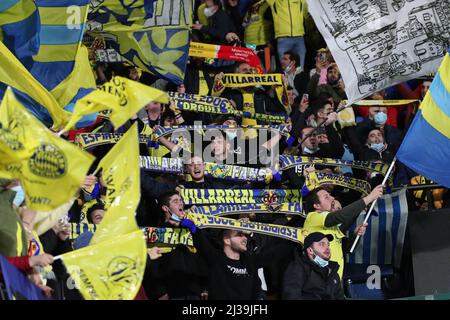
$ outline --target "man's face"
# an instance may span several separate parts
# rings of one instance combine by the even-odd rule
[[[292,62],[294,60],[291,60],[289,55],[288,54],[284,54],[281,59],[280,62],[280,64],[283,70],[287,68]]]
[[[341,203],[337,200],[328,192],[324,190],[320,190],[317,194],[319,199],[319,204],[314,204],[314,206],[316,210],[332,212],[342,209],[342,207]]]
[[[237,70],[237,73],[244,74],[250,74],[252,71],[252,69],[250,65],[246,63],[244,63],[240,65]]]
[[[302,145],[304,147],[306,146],[308,149],[315,150],[318,146],[317,134],[315,133],[312,134],[312,135],[305,139]],[[302,137],[308,136],[314,129],[312,128],[306,128],[302,130]]]
[[[221,156],[226,155],[228,151],[229,143],[227,143],[222,135],[219,135],[215,137],[215,138],[212,142],[212,150],[215,156]]]
[[[338,81],[340,77],[340,75],[339,71],[335,68],[329,68],[327,72],[327,79],[329,83],[334,83]]]
[[[170,127],[175,125],[176,123],[174,118],[172,117],[167,117],[164,121],[164,126],[166,126]]]
[[[333,108],[332,104],[328,104],[328,103],[324,106],[323,110],[318,112],[317,114],[320,119],[323,119],[321,120],[327,119],[329,113],[333,112]]]
[[[321,241],[317,242],[313,242],[313,243],[308,249],[308,251],[311,255],[314,254],[320,257],[325,260],[329,260],[331,257],[330,244],[329,240],[325,237]]]
[[[166,212],[170,215],[173,213],[177,215],[180,219],[183,219],[185,217],[184,206],[183,202],[180,196],[178,195],[173,195],[170,199],[168,208],[169,212]]]
[[[247,241],[248,243],[247,235],[245,234],[241,231],[240,231],[235,230],[231,231],[230,235],[225,237],[226,244],[227,242],[233,251],[241,253],[247,251]]]
[[[193,181],[200,182],[204,181],[204,164],[203,160],[199,157],[194,156],[196,157],[192,157],[190,163],[187,164],[187,170],[188,172],[191,176]]]
[[[384,143],[384,138],[380,130],[373,130],[369,132],[367,141],[369,145],[370,144],[373,144]]]
[[[430,87],[431,83],[431,81],[424,81],[422,84],[421,91],[421,95],[422,99],[424,98]]]
[[[149,102],[145,107],[146,111],[149,112],[161,112],[161,103],[157,102]]]
[[[386,107],[372,106],[374,107],[369,107],[369,117],[370,119],[374,119],[375,115],[380,112],[387,114],[387,109]]]
[[[317,139],[319,144],[328,143],[329,143],[328,137],[326,133],[322,133],[317,135]]]
[[[101,209],[95,209],[97,210],[93,210],[91,214],[91,219],[94,225],[95,224],[100,224],[104,216],[105,212],[105,210]]]

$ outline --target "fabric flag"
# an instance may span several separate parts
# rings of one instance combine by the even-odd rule
[[[32,56],[38,53],[39,45],[39,15],[36,5],[33,1],[23,0],[10,0],[4,1],[0,4],[0,40],[26,68],[31,68],[32,64]]]
[[[208,44],[195,42],[191,42],[189,51],[189,55],[195,57],[210,58],[246,62],[255,69],[256,73],[264,74],[264,70],[261,64],[261,62],[254,50],[248,48],[231,46],[219,45]]]
[[[361,240],[357,245],[353,254],[348,254],[345,262],[355,264],[366,264],[393,265],[398,268],[400,266],[408,216],[408,206],[406,196],[406,189],[390,194],[385,195],[379,198],[376,204],[373,212],[368,221],[368,226],[365,234]],[[363,211],[349,230],[353,232],[357,225],[362,224],[365,218],[365,212]]]
[[[449,53],[447,53],[411,125],[398,151],[397,156],[401,162],[418,173],[446,187],[450,187],[450,173],[448,169],[450,165],[450,129],[449,125],[450,121],[450,60]]]
[[[101,111],[106,110],[114,109],[119,106],[119,100],[118,96],[112,95],[100,90],[94,90],[82,98],[76,101],[69,123],[67,123],[63,131],[66,132],[73,128],[78,121],[84,116]]]
[[[81,46],[88,7],[90,0],[36,0],[40,18],[40,45],[38,54],[33,57],[34,62],[31,71],[33,75],[57,100],[61,108],[71,112],[75,102],[96,88],[95,79],[89,61],[87,47]],[[96,119],[96,114],[84,119],[80,125],[84,126],[93,123]]]
[[[444,51],[450,40],[450,29],[448,7],[448,0],[417,0],[399,1],[347,0],[339,1],[317,0],[308,0],[309,11],[340,69],[345,84],[345,88],[350,104],[386,87],[425,75],[436,72],[444,55]]]
[[[111,206],[119,206],[125,209],[133,212],[136,210],[140,195],[140,178],[139,155],[139,148],[137,123],[135,123],[124,135],[116,145],[102,159],[98,165],[98,169],[102,168],[102,178],[106,185],[107,189],[105,204],[106,211]]]
[[[9,300],[52,300],[45,296],[41,289],[28,280],[17,268],[10,264],[4,256],[0,255],[0,267]]]
[[[23,149],[30,150],[31,156],[24,159],[18,164],[14,164],[6,167],[0,168],[0,172],[7,171],[15,178],[19,178],[25,191],[27,206],[35,210],[49,211],[56,208],[69,201],[79,189],[85,176],[94,160],[93,156],[79,149],[71,143],[59,138],[28,112],[15,98],[12,90],[8,89],[2,101],[0,108],[0,123],[15,137],[17,145],[23,145]]]
[[[8,59],[9,64],[1,65],[5,72],[9,70],[9,76],[0,75],[0,81],[13,87],[19,101],[34,115],[46,125],[59,129],[68,121],[68,115],[63,110],[72,111],[77,100],[95,89],[95,79],[89,63],[87,48],[81,45],[87,11],[88,0],[45,0],[27,1],[22,6],[24,11],[18,10],[19,4],[25,1],[13,0],[8,0],[7,3],[18,3],[4,12],[0,12],[0,21],[7,19],[11,16],[20,21],[10,26],[3,50],[7,47],[19,60]],[[24,40],[23,38],[30,40],[32,45],[31,49],[18,51],[15,44]],[[77,126],[86,126],[96,121],[96,114],[83,118]],[[27,76],[25,77],[10,79],[14,74],[11,69],[18,69]],[[0,96],[5,90],[5,86],[0,84]],[[38,86],[36,82],[41,85],[36,92],[32,86]],[[38,19],[31,19],[35,13]],[[26,17],[33,10],[33,15]],[[50,94],[54,98],[47,98]]]
[[[104,37],[108,44],[131,63],[144,70],[152,73],[159,77],[172,82],[178,85],[183,83],[185,69],[187,63],[190,39],[189,34],[192,23],[192,0],[144,0],[128,1],[107,0],[103,1],[93,1],[90,6],[87,29],[88,33],[95,37],[99,35]]]
[[[86,300],[129,300],[134,299],[141,285],[145,268],[147,251],[144,236],[142,230],[137,229],[136,231],[123,235],[114,234],[106,241],[64,254],[61,257],[68,271],[78,288],[80,292]]]
[[[112,112],[109,116],[110,120],[116,128],[120,127],[147,104],[152,101],[158,102],[166,104],[169,102],[167,93],[149,86],[140,83],[129,79],[118,76],[115,76],[112,80],[101,86],[100,89],[117,97],[119,97],[119,106],[112,108]]]
[[[128,300],[135,297],[140,287],[143,277],[146,261],[146,244],[143,232],[138,228],[135,218],[135,213],[140,197],[140,177],[138,139],[138,131],[137,124],[134,124],[121,139],[100,162],[99,167],[103,167],[103,178],[107,185],[107,195],[106,202],[112,203],[98,227],[88,247],[65,254],[61,257],[63,261],[85,299],[93,300],[102,299]]]
[[[50,114],[54,127],[59,127],[69,120],[69,114],[61,109],[57,101],[33,76],[8,49],[1,41],[0,44],[0,81],[16,89],[16,94],[20,93],[28,95],[33,101],[27,104],[27,109],[35,115],[39,119],[45,123],[49,122],[44,120],[49,117],[45,114]],[[43,107],[33,107],[34,102],[46,107],[45,112]],[[26,101],[26,97],[22,97],[21,102]],[[0,96],[2,91],[0,87]]]

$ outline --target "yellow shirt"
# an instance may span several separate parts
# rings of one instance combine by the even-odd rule
[[[331,257],[330,260],[339,263],[339,268],[338,273],[341,279],[342,279],[344,263],[344,259],[342,247],[342,240],[346,235],[340,230],[338,226],[335,226],[328,228],[324,226],[327,215],[331,213],[326,211],[322,212],[313,211],[315,212],[310,212],[307,216],[304,224],[304,228],[309,234],[315,232],[320,232],[324,234],[330,234],[335,238],[330,244]]]
[[[270,7],[272,11],[273,18],[274,24],[275,38],[286,37],[291,37],[304,36],[305,32],[304,25],[304,19],[307,15],[308,10],[306,0],[266,0]]]

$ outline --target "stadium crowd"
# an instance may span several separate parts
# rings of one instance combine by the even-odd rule
[[[323,158],[391,164],[411,121],[430,85],[432,77],[412,80],[375,93],[365,99],[380,102],[369,106],[353,105],[346,109],[353,119],[343,122],[338,113],[346,100],[345,86],[338,66],[309,14],[304,0],[206,0],[196,2],[191,40],[196,42],[254,48],[267,73],[281,73],[287,88],[287,105],[277,97],[275,86],[257,85],[243,88],[223,87],[224,74],[255,74],[254,68],[246,62],[189,57],[184,83],[177,86],[126,63],[96,62],[93,68],[98,86],[106,83],[114,76],[122,76],[164,91],[227,98],[236,110],[271,115],[285,115],[293,145],[274,131],[264,142],[257,138],[261,131],[241,128],[247,125],[278,124],[226,114],[201,113],[177,110],[173,101],[166,105],[151,101],[124,125],[115,129],[107,118],[98,117],[95,123],[87,127],[67,132],[62,138],[73,142],[79,133],[124,133],[136,122],[141,134],[172,126],[200,124],[230,127],[218,131],[211,142],[204,139],[197,145],[189,145],[168,135],[158,139],[159,148],[140,143],[140,156],[175,157],[182,154],[185,159],[184,175],[150,171],[140,167],[141,195],[135,219],[140,227],[183,228],[191,231],[194,248],[180,244],[167,250],[154,244],[150,246],[142,285],[136,299],[182,300],[291,299],[345,299],[343,280],[345,264],[344,258],[357,235],[364,236],[368,224],[352,226],[361,212],[386,192],[381,183],[385,176],[376,172],[348,167],[323,164],[294,166],[282,173],[280,178],[267,181],[242,181],[215,178],[205,174],[204,151],[209,149],[212,161],[216,163],[265,169],[260,153]],[[78,291],[67,286],[69,276],[60,260],[52,260],[57,255],[88,246],[95,231],[91,229],[76,234],[72,229],[78,224],[99,225],[105,214],[104,199],[108,189],[95,167],[115,144],[103,144],[89,150],[96,158],[74,201],[58,209],[67,211],[67,219],[61,219],[53,228],[39,235],[33,231],[36,212],[26,207],[25,192],[17,180],[0,180],[0,211],[16,211],[17,220],[2,220],[2,224],[11,226],[11,234],[2,233],[0,240],[0,253],[25,274],[49,296],[58,299],[83,299]],[[309,176],[318,173],[331,173],[365,181],[371,186],[368,193],[342,186],[329,184],[309,189],[303,201],[305,215],[261,214],[249,213],[233,217],[245,221],[260,222],[306,229],[309,233],[303,244],[262,234],[228,229],[199,228],[188,216],[191,205],[184,204],[179,192],[183,189],[289,189],[304,190]],[[440,208],[449,205],[445,189],[437,189],[432,192],[416,191],[408,193],[409,210]],[[411,184],[432,183],[397,161],[389,189]],[[388,100],[416,99],[418,101],[390,107]],[[18,223],[23,232],[18,239],[15,227]],[[249,150],[254,139],[257,150]]]

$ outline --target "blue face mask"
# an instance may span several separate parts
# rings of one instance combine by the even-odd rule
[[[381,152],[384,147],[384,143],[380,143],[376,144],[370,144],[369,148],[370,148],[378,152]]]
[[[170,219],[176,221],[176,222],[180,222],[181,220],[178,215],[177,215],[174,213],[172,213]]]
[[[374,122],[379,125],[384,125],[386,123],[387,119],[387,114],[383,112],[379,111],[381,112],[376,113],[374,117]]]
[[[16,193],[15,197],[13,201],[13,204],[17,207],[18,207],[23,203],[25,199],[25,195],[24,191],[21,186],[16,186],[10,189],[16,192]]]
[[[329,261],[322,258],[317,255],[316,254],[313,260],[317,265],[321,267],[325,267],[328,266],[329,262]]]

